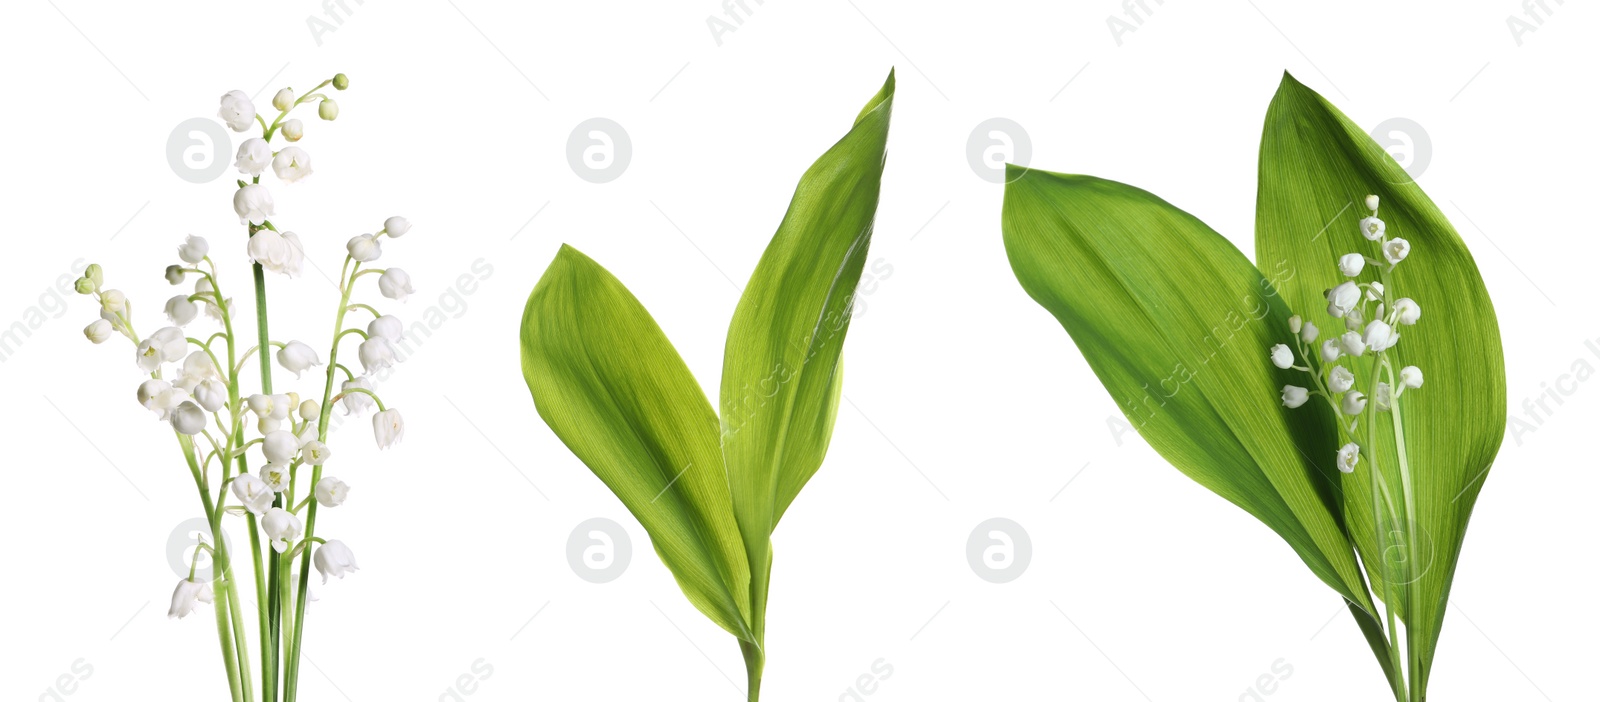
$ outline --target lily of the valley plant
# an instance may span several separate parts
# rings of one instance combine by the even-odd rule
[[[1272,527],[1319,577],[1343,598],[1381,666],[1396,701],[1423,702],[1471,509],[1502,439],[1506,419],[1504,364],[1495,314],[1477,267],[1459,236],[1428,197],[1375,142],[1323,98],[1286,75],[1267,113],[1260,153],[1254,266],[1228,241],[1196,218],[1143,190],[1107,180],[1011,167],[1001,222],[1009,258],[1024,289],[1059,320],[1134,427],[1175,467]]]
[[[255,618],[260,655],[260,699],[295,701],[312,566],[327,580],[357,570],[356,556],[343,542],[317,535],[318,510],[344,504],[350,486],[323,470],[338,464],[329,445],[333,405],[341,404],[346,415],[377,409],[371,420],[378,447],[387,448],[400,441],[405,428],[399,411],[385,406],[376,391],[373,375],[396,363],[401,321],[353,298],[376,289],[385,298],[402,302],[412,289],[401,268],[362,268],[380,257],[383,240],[405,236],[411,225],[403,217],[389,217],[376,232],[348,240],[324,371],[311,377],[322,387],[305,395],[274,391],[272,359],[299,380],[304,372],[324,365],[323,357],[306,342],[270,337],[266,272],[298,277],[305,259],[300,238],[270,221],[276,214],[271,192],[260,176],[270,168],[286,188],[311,174],[310,155],[297,145],[272,146],[275,136],[297,143],[306,135],[303,123],[291,116],[299,106],[312,106],[323,120],[335,120],[339,109],[323,88],[347,89],[349,80],[341,73],[298,96],[289,87],[278,91],[263,115],[240,90],[222,96],[219,116],[234,132],[260,132],[240,143],[235,165],[244,178],[232,195],[233,209],[247,233],[215,253],[205,238],[190,235],[177,249],[178,263],[166,267],[165,278],[171,286],[193,285],[164,303],[165,325],[141,336],[131,299],[120,290],[105,288],[103,267],[91,264],[76,289],[100,302],[100,316],[84,332],[97,345],[119,335],[131,343],[134,364],[145,379],[130,394],[174,435],[197,491],[212,539],[200,538],[188,576],[177,583],[168,616],[181,619],[205,602],[213,605],[227,680],[233,702],[255,701],[247,623]],[[251,265],[255,292],[254,344],[246,337],[251,321],[239,317],[216,262]],[[249,554],[232,553],[221,535],[227,514],[243,520],[249,535]],[[361,375],[340,363],[340,344],[357,335]],[[197,579],[196,566],[203,551],[213,559],[212,579]],[[253,356],[259,368],[257,392],[247,392],[247,367]],[[348,312],[372,316],[366,330],[346,324]],[[253,618],[244,613],[245,603],[256,605]],[[253,576],[253,592],[241,579]]]
[[[647,531],[658,554],[691,602],[714,622],[737,638],[748,670],[748,699],[757,701],[766,654],[764,639],[772,559],[772,532],[793,500],[820,466],[829,443],[842,387],[840,358],[873,229],[894,90],[894,73],[858,115],[852,129],[803,174],[788,210],[742,294],[727,335],[718,414],[668,339],[641,303],[609,272],[573,248],[564,245],[528,299],[521,327],[522,369],[539,413],[562,441],[613,491]]]

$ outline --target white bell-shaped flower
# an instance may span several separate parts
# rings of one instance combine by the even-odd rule
[[[1375,212],[1379,209],[1380,199],[1378,195],[1374,194],[1370,194],[1365,197],[1364,203],[1369,211]]]
[[[1328,384],[1329,391],[1336,394],[1347,392],[1354,384],[1355,378],[1352,372],[1343,365],[1333,367],[1329,373]]]
[[[380,242],[371,234],[360,234],[347,241],[347,252],[352,259],[363,263],[375,261],[380,257],[382,252]]]
[[[404,434],[404,422],[398,410],[392,408],[376,413],[373,418],[373,423],[375,438],[380,449],[386,449],[400,442]]]
[[[353,379],[342,381],[341,390],[343,395],[342,402],[346,415],[354,414],[358,416],[375,405],[374,399],[365,393],[357,392],[349,392],[353,389],[374,390],[374,386],[371,380],[364,375]]]
[[[280,180],[288,184],[293,184],[312,174],[311,161],[309,155],[305,150],[295,146],[290,146],[281,150],[273,157],[272,166],[275,173]]]
[[[233,90],[228,92],[221,97],[218,115],[234,132],[244,132],[250,129],[256,116],[256,109],[247,95],[239,90]]]
[[[304,258],[303,248],[297,235],[293,232],[278,232],[264,229],[251,236],[247,246],[248,253],[252,261],[260,264],[267,270],[295,277],[300,274]]]
[[[295,374],[297,380],[305,370],[322,364],[315,350],[308,345],[300,341],[290,341],[277,351],[276,357],[279,364],[287,370]]]
[[[185,579],[180,581],[173,594],[168,614],[169,618],[182,619],[194,610],[197,603],[213,603],[213,593],[209,583]]]
[[[358,346],[358,357],[362,364],[365,375],[391,367],[397,361],[397,354],[387,338],[370,336]]]
[[[285,430],[279,430],[268,433],[263,437],[262,450],[267,462],[287,465],[298,453],[300,446],[298,439],[293,433]]]
[[[1413,325],[1417,323],[1420,318],[1421,311],[1419,304],[1410,298],[1402,298],[1394,302],[1393,314],[1398,324],[1405,325]]]
[[[1327,313],[1335,318],[1342,318],[1358,305],[1361,300],[1361,290],[1354,282],[1346,281],[1328,291],[1327,298],[1329,303]]]
[[[94,344],[100,344],[109,339],[115,331],[113,326],[109,321],[102,319],[98,319],[86,326],[83,332],[86,338]]]
[[[1385,234],[1386,226],[1383,221],[1375,216],[1370,216],[1360,220],[1360,228],[1362,233],[1368,240],[1377,241],[1383,238]]]
[[[1423,384],[1424,380],[1422,371],[1416,366],[1406,366],[1400,371],[1399,381],[1404,387],[1413,389],[1420,388]]]
[[[1324,362],[1330,363],[1335,361],[1343,355],[1343,351],[1340,345],[1340,339],[1336,337],[1328,339],[1323,341],[1321,347],[1321,357]]]
[[[276,92],[272,101],[272,106],[281,112],[288,111],[295,103],[295,95],[292,88],[285,87]]]
[[[249,223],[259,225],[275,214],[275,204],[269,190],[263,185],[256,183],[246,185],[235,192],[233,198],[233,206],[236,213],[240,218],[240,224]]]
[[[180,259],[189,264],[198,264],[209,254],[209,242],[201,236],[188,235],[183,245],[179,246],[178,253]]]
[[[1301,340],[1307,344],[1314,344],[1319,335],[1319,330],[1316,325],[1310,322],[1305,322],[1300,331]]]
[[[226,385],[218,379],[206,379],[197,384],[192,393],[192,399],[207,412],[218,412],[225,406],[228,399],[228,390]]]
[[[1365,395],[1359,391],[1352,390],[1344,394],[1342,401],[1342,410],[1347,415],[1353,416],[1360,415],[1364,410],[1367,403],[1367,399]]]
[[[309,441],[301,442],[300,453],[303,463],[311,465],[323,465],[331,456],[331,449],[320,440],[313,439]]]
[[[348,485],[338,478],[330,476],[324,476],[314,487],[314,495],[320,505],[324,507],[336,507],[342,504],[347,498],[349,490]]]
[[[1374,320],[1368,324],[1363,337],[1363,341],[1369,349],[1375,352],[1382,352],[1392,347],[1397,343],[1400,336],[1390,325],[1381,320]]]
[[[189,300],[189,296],[180,294],[169,299],[165,305],[164,312],[170,321],[174,324],[181,327],[186,325],[195,319],[199,312],[198,304]]]
[[[1360,448],[1356,443],[1352,442],[1344,444],[1338,451],[1336,464],[1340,471],[1347,474],[1353,473],[1360,459]]]
[[[274,507],[268,509],[261,521],[261,525],[271,541],[271,547],[276,551],[281,553],[287,550],[291,542],[298,538],[301,534],[302,526],[298,518],[293,514],[281,508]]]
[[[280,126],[280,131],[288,142],[298,142],[304,135],[304,127],[302,121],[298,119],[290,119],[283,122]]]
[[[1294,356],[1292,351],[1284,344],[1276,344],[1270,350],[1270,358],[1274,366],[1281,369],[1288,369],[1292,367],[1294,363]]]
[[[382,315],[370,322],[367,328],[368,336],[383,338],[392,343],[400,342],[404,332],[403,325],[400,319],[392,315]]]
[[[393,216],[386,219],[383,224],[383,231],[392,238],[398,238],[404,236],[412,226],[406,218],[399,216]]]
[[[1338,267],[1342,274],[1348,277],[1355,277],[1359,275],[1365,266],[1366,260],[1364,255],[1359,253],[1349,253],[1339,258]]]
[[[1375,387],[1372,399],[1374,405],[1378,411],[1391,411],[1393,402],[1393,392],[1391,387],[1388,383],[1380,381]]]
[[[170,416],[170,423],[177,432],[191,436],[199,433],[206,427],[206,414],[202,408],[192,401],[184,401],[173,410]]]
[[[276,493],[261,479],[250,473],[242,473],[232,479],[231,490],[240,504],[250,513],[260,517],[270,508]]]
[[[1353,331],[1348,331],[1339,337],[1340,345],[1341,349],[1348,355],[1353,356],[1361,356],[1366,352],[1367,346],[1359,332]]]
[[[359,570],[353,552],[342,542],[338,540],[328,540],[315,549],[313,556],[313,564],[322,576],[325,585],[329,576],[337,577],[342,579],[345,574]]]
[[[1282,390],[1282,403],[1285,407],[1292,408],[1297,408],[1305,404],[1309,397],[1307,388],[1290,385],[1285,385]]]
[[[414,292],[409,275],[401,268],[390,267],[381,275],[378,283],[381,294],[385,297],[399,301],[405,301],[409,295]]]
[[[258,176],[271,164],[272,158],[271,148],[263,138],[253,137],[241,143],[236,155],[235,167],[242,174],[252,177]]]
[[[1386,241],[1382,248],[1383,254],[1386,260],[1392,264],[1396,264],[1405,259],[1408,254],[1410,249],[1410,245],[1408,241],[1402,238],[1397,238]]]

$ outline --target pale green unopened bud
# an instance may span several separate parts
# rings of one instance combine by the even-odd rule
[[[319,117],[327,121],[331,121],[337,118],[339,111],[337,103],[330,99],[325,98],[320,102],[318,110]]]
[[[338,73],[333,77],[332,82],[333,86],[338,90],[344,90],[348,88],[349,84],[349,79],[344,73]]]
[[[79,277],[75,283],[75,290],[80,294],[91,294],[96,290],[96,286],[92,280],[87,277]]]
[[[92,281],[97,288],[103,284],[103,270],[99,264],[89,264],[86,269],[83,275]]]
[[[291,88],[285,87],[276,93],[272,101],[272,106],[280,111],[287,111],[295,104],[295,97],[294,92]]]

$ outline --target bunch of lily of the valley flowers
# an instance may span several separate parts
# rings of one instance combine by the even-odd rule
[[[169,616],[183,618],[201,602],[213,602],[233,701],[254,701],[240,578],[248,577],[219,535],[223,514],[241,515],[248,527],[262,661],[262,700],[295,700],[310,564],[327,580],[357,570],[356,559],[345,543],[315,535],[318,509],[341,506],[350,491],[346,482],[322,472],[334,454],[329,448],[330,410],[339,403],[347,416],[378,408],[372,419],[377,446],[385,449],[400,441],[405,427],[399,411],[385,406],[370,376],[395,364],[402,321],[352,298],[364,277],[386,298],[403,302],[412,289],[408,275],[400,268],[363,268],[381,257],[383,238],[400,238],[411,228],[406,218],[389,217],[378,231],[349,239],[320,399],[273,391],[272,357],[296,378],[323,363],[316,350],[300,340],[278,341],[269,336],[265,272],[297,277],[305,258],[298,235],[273,225],[274,202],[260,175],[270,167],[286,187],[311,174],[310,156],[299,146],[272,147],[275,136],[294,143],[304,138],[304,124],[289,116],[300,106],[314,103],[323,121],[337,118],[338,106],[319,90],[348,88],[348,79],[340,73],[299,97],[288,87],[274,95],[270,123],[240,90],[222,96],[219,116],[234,132],[261,131],[240,144],[235,165],[244,178],[233,195],[233,207],[249,238],[230,246],[223,262],[251,260],[256,301],[254,346],[237,332],[238,310],[226,294],[207,239],[190,235],[176,250],[181,262],[167,267],[164,277],[174,287],[193,277],[193,293],[176,294],[164,304],[168,324],[142,337],[135,327],[133,303],[120,290],[103,288],[104,269],[92,264],[77,282],[77,291],[99,301],[101,314],[84,332],[97,345],[120,333],[136,348],[135,364],[148,378],[137,387],[137,401],[173,430],[198,490],[213,539],[195,549],[209,553],[215,565],[211,581],[196,580],[194,563],[173,594]],[[339,362],[340,343],[353,334],[362,338],[357,353],[363,371],[358,375]],[[244,369],[254,353],[260,369],[258,394],[244,393]],[[350,312],[372,316],[365,329],[345,326]],[[210,335],[200,330],[202,313]],[[260,547],[263,532],[270,548]]]
[[[1315,389],[1292,385],[1282,387],[1282,404],[1297,409],[1313,395],[1324,398],[1338,419],[1339,433],[1349,439],[1338,450],[1336,465],[1344,473],[1354,473],[1361,456],[1361,447],[1355,436],[1359,420],[1370,401],[1378,411],[1391,412],[1406,389],[1421,388],[1424,374],[1417,366],[1404,366],[1397,377],[1387,353],[1400,339],[1399,327],[1417,324],[1421,314],[1420,305],[1409,297],[1391,301],[1383,281],[1409,255],[1411,246],[1405,238],[1387,238],[1385,222],[1377,217],[1379,196],[1369,194],[1364,201],[1371,214],[1359,221],[1363,237],[1378,244],[1381,260],[1355,251],[1339,257],[1337,264],[1342,275],[1356,279],[1368,264],[1380,268],[1380,279],[1362,284],[1348,279],[1327,292],[1327,314],[1342,320],[1347,331],[1318,343],[1319,331],[1315,324],[1295,315],[1289,321],[1295,344],[1305,366],[1295,364],[1295,352],[1282,343],[1270,348],[1271,361],[1277,368],[1307,371]],[[1370,356],[1373,369],[1371,396],[1354,388],[1356,378],[1349,368],[1338,362],[1346,356],[1352,359]],[[1321,371],[1314,370],[1313,350],[1321,357]]]

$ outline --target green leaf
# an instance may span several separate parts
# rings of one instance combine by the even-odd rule
[[[1401,484],[1393,438],[1401,428],[1413,485],[1415,524],[1420,534],[1413,561],[1421,572],[1394,582],[1407,589],[1405,598],[1393,598],[1405,618],[1410,645],[1421,658],[1421,670],[1412,672],[1413,690],[1424,690],[1471,510],[1503,438],[1506,421],[1506,384],[1499,330],[1491,300],[1474,261],[1460,237],[1431,200],[1386,152],[1330,103],[1286,74],[1267,114],[1261,145],[1257,217],[1257,256],[1259,262],[1281,262],[1296,275],[1279,287],[1290,306],[1310,319],[1342,331],[1325,311],[1324,291],[1344,280],[1334,264],[1339,255],[1355,252],[1378,258],[1377,245],[1360,236],[1357,221],[1368,214],[1362,199],[1369,193],[1380,195],[1379,217],[1387,223],[1387,236],[1408,239],[1412,253],[1390,273],[1389,295],[1416,299],[1424,313],[1418,325],[1401,327],[1401,341],[1390,353],[1400,365],[1419,365],[1426,377],[1425,387],[1404,393],[1399,412],[1378,416],[1378,455],[1365,457],[1357,472],[1344,479],[1347,517],[1377,594],[1384,595],[1380,554],[1373,523],[1371,464],[1378,464],[1392,487]],[[1372,379],[1364,363],[1354,367],[1361,389]],[[1377,279],[1373,265],[1359,279]],[[1315,461],[1332,463],[1332,454],[1320,454]]]
[[[766,594],[766,565],[770,565],[770,536],[779,519],[821,463],[826,452],[838,406],[841,384],[840,354],[850,322],[855,291],[868,252],[878,200],[895,83],[892,71],[882,88],[863,108],[850,131],[824,154],[802,176],[788,210],[744,290],[733,317],[727,337],[720,400],[724,458],[734,506],[756,582],[752,589],[759,635]]]
[[[1268,348],[1287,335],[1289,311],[1268,280],[1230,243],[1199,220],[1141,189],[1088,176],[1067,175],[1013,167],[1009,167],[1001,222],[1008,258],[1024,289],[1060,321],[1128,419],[1157,451],[1183,473],[1255,516],[1279,534],[1319,578],[1352,603],[1373,611],[1348,539],[1338,519],[1336,485],[1307,458],[1311,452],[1332,453],[1331,420],[1319,425],[1313,413],[1281,407],[1280,388],[1293,382],[1296,372],[1279,370],[1269,362]]]
[[[619,498],[647,531],[656,550],[690,601],[714,622],[741,639],[751,639],[750,575],[723,471],[715,413],[684,362],[646,309],[611,273],[572,247],[564,245],[529,297],[521,322],[522,370],[540,415],[562,440]]]

